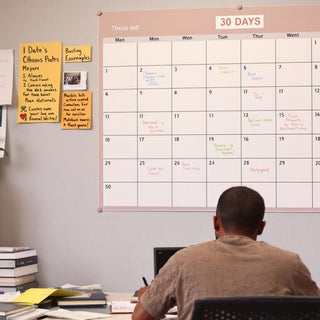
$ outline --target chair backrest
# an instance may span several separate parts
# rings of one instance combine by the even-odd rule
[[[214,298],[200,299],[195,301],[192,320],[316,320],[320,319],[320,297],[292,296],[269,296],[267,297],[242,297],[220,298]]]

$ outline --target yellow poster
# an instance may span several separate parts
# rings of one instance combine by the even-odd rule
[[[17,121],[20,123],[45,122],[59,122],[59,105],[61,82],[62,50],[62,42],[47,42],[45,43],[28,43],[20,44],[20,56],[19,79],[18,108],[18,117]]]
[[[62,110],[62,114],[61,129],[91,129],[91,118],[92,102],[91,104],[92,97],[92,93],[89,91],[69,91],[67,92],[63,92]]]
[[[90,62],[91,60],[91,46],[66,46],[68,47],[64,47],[64,62],[68,63],[81,62]]]

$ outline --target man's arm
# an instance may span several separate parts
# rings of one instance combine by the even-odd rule
[[[132,320],[157,320],[151,316],[143,307],[141,303],[139,301],[144,292],[147,291],[148,287],[147,286],[145,287],[140,288],[138,295],[138,302],[136,306],[132,315]]]
[[[136,306],[132,315],[132,320],[157,320],[151,316],[143,307],[141,304],[141,303],[138,302]]]

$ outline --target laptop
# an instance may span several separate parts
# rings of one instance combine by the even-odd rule
[[[155,247],[154,250],[154,276],[156,276],[158,274],[160,269],[162,268],[172,255],[173,255],[178,251],[186,247]]]

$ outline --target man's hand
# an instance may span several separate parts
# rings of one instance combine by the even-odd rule
[[[146,286],[142,287],[139,289],[138,295],[138,299],[140,299],[142,295],[143,295],[146,290],[147,292],[148,287]]]

